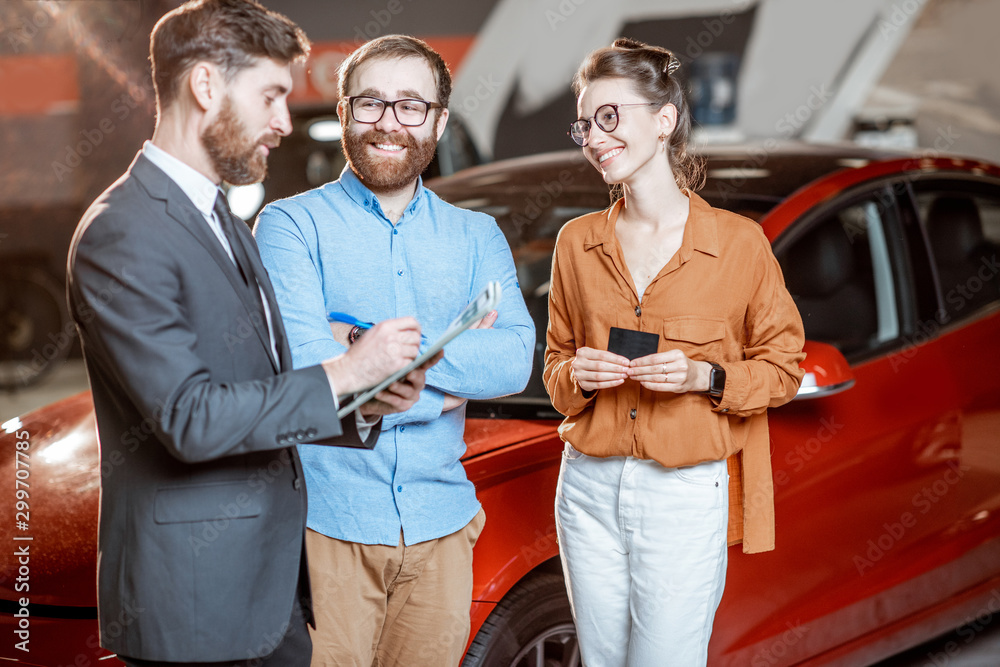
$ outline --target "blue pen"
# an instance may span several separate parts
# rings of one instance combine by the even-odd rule
[[[361,321],[348,314],[341,312],[331,311],[333,312],[328,313],[328,321],[334,321],[341,322],[367,329],[374,327],[373,323]]]
[[[335,321],[345,323],[365,329],[369,329],[373,327],[375,323],[365,322],[361,321],[346,313],[335,311],[331,311],[328,315],[328,321]],[[421,335],[421,345],[422,347],[427,344],[427,339],[422,332]]]

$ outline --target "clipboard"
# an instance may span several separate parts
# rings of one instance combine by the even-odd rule
[[[425,363],[440,351],[449,342],[496,307],[501,297],[502,289],[499,282],[491,281],[480,293],[455,319],[438,339],[406,366],[375,385],[359,394],[345,406],[341,407],[337,412],[338,418],[342,419],[356,410],[390,385],[406,376],[409,372]]]

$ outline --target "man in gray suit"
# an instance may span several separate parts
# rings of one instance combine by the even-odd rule
[[[309,665],[311,647],[305,625],[312,617],[303,541],[307,502],[296,442],[372,448],[377,437],[379,415],[412,407],[424,383],[423,370],[416,370],[341,423],[337,416],[338,399],[377,383],[417,356],[420,328],[412,317],[383,322],[344,355],[294,371],[274,293],[247,227],[229,213],[219,183],[248,184],[264,178],[267,155],[291,129],[287,100],[292,84],[289,64],[304,58],[310,46],[301,30],[286,18],[245,0],[198,0],[168,13],[153,30],[151,53],[158,110],[156,131],[129,168],[88,210],[77,229],[69,255],[68,299],[80,332],[97,415],[103,466],[99,535],[99,614],[102,644],[130,665]]]

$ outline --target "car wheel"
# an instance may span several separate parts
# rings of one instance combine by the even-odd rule
[[[0,389],[11,391],[31,385],[63,362],[75,343],[76,330],[69,325],[70,320],[65,303],[64,288],[42,268],[23,264],[11,264],[0,270]]]
[[[569,603],[562,576],[550,573],[539,573],[521,582],[509,592],[485,621],[466,654],[462,667],[581,667],[580,655]]]

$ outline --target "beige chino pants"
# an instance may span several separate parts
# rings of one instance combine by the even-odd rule
[[[312,667],[447,667],[459,664],[469,637],[472,587],[472,551],[485,523],[485,512],[481,511],[462,529],[448,536],[408,546],[401,539],[397,546],[367,545],[341,541],[307,529],[306,538],[316,629],[311,631],[313,646]]]

